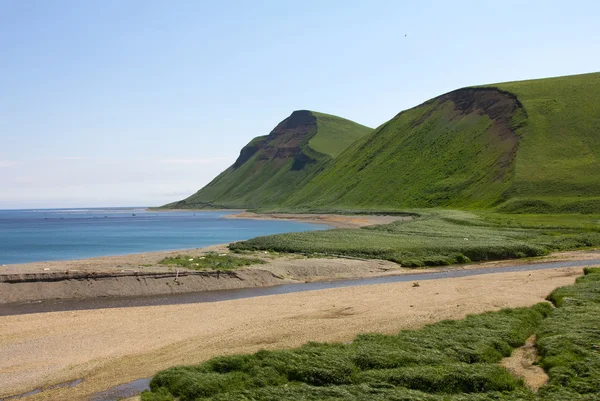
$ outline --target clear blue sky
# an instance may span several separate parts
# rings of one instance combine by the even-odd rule
[[[241,147],[255,136],[266,134],[295,109],[309,109],[338,115],[374,127],[386,121],[400,111],[461,86],[600,71],[600,1],[364,1],[338,0],[271,1],[35,0],[0,0],[0,208],[142,205],[157,205],[182,198],[196,191],[234,161]]]

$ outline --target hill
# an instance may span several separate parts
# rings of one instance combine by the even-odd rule
[[[440,96],[412,109],[402,112],[369,135],[358,140],[308,184],[299,189],[283,206],[288,208],[337,209],[383,209],[441,207],[484,209],[494,207],[507,212],[577,212],[592,213],[600,210],[600,73],[516,82],[461,89]]]
[[[432,99],[414,108],[404,111],[374,130],[337,117],[308,111],[297,111],[278,125],[269,135],[256,138],[243,148],[237,161],[208,185],[189,198],[167,206],[174,207],[201,207],[206,206],[298,210],[389,210],[435,207],[469,209],[491,209],[512,213],[600,213],[600,73],[496,84],[459,89]]]
[[[231,208],[240,207],[262,207],[279,205],[297,189],[306,183],[347,147],[358,139],[370,133],[372,129],[339,117],[305,110],[294,112],[275,127],[268,135],[256,137],[242,149],[236,162],[198,192],[186,199],[165,206],[175,208],[225,207]]]

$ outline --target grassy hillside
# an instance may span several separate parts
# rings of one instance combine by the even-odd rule
[[[527,122],[522,132],[515,165],[515,176],[510,189],[505,196],[512,200],[503,206],[505,211],[516,211],[527,210],[536,212],[580,212],[587,213],[600,211],[600,106],[600,73],[580,75],[500,84],[496,85],[500,89],[509,91],[517,96],[527,113]]]
[[[215,206],[291,210],[396,210],[410,208],[496,209],[508,213],[600,213],[600,73],[515,82],[460,89],[440,96],[399,114],[373,131],[363,126],[334,116],[307,111],[297,111],[277,126],[269,135],[256,138],[243,148],[237,161],[208,185],[189,198],[169,206],[180,207]]]
[[[251,355],[238,355],[218,357],[197,365],[174,367],[158,373],[150,383],[151,391],[142,394],[142,401],[241,400],[366,400],[442,401],[446,400],[481,401],[492,400],[531,401],[598,400],[600,396],[600,353],[598,349],[600,314],[600,269],[586,269],[586,275],[578,279],[576,284],[556,290],[548,298],[557,308],[545,303],[528,308],[510,309],[470,316],[460,321],[444,321],[415,330],[404,330],[395,335],[369,334],[359,335],[349,344],[330,344],[310,343],[296,349],[268,351],[263,350]],[[550,381],[536,393],[527,388],[521,379],[513,376],[498,363],[526,341],[532,334],[536,334],[541,359],[538,364],[545,369]]]
[[[388,208],[411,207],[454,206],[468,204],[484,207],[492,205],[510,185],[513,173],[512,164],[518,141],[513,129],[513,116],[519,115],[519,105],[514,97],[491,89],[482,90],[466,89],[453,92],[401,113],[372,134],[360,140],[345,151],[331,166],[298,192],[287,202],[287,206],[296,206],[358,208]]]
[[[355,142],[329,166],[285,203],[288,208],[330,208],[363,209],[420,207],[488,208],[502,205],[505,211],[582,212],[600,212],[600,106],[600,73],[582,75],[501,84],[485,87],[461,89],[438,97],[412,109],[402,112],[371,134]]]
[[[173,203],[166,206],[177,208],[225,207],[254,207],[277,206],[286,200],[293,192],[313,178],[330,161],[352,143],[371,132],[370,128],[335,116],[307,111],[296,111],[276,126],[270,134],[255,138],[241,150],[240,155],[234,164],[218,176],[210,183],[195,194],[182,201]]]

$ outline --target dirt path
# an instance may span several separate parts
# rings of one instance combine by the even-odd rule
[[[543,301],[548,293],[556,287],[570,284],[583,272],[580,268],[510,273],[496,273],[487,275],[425,281],[413,288],[411,283],[396,283],[332,289],[203,304],[93,310],[0,317],[0,397],[24,392],[43,386],[83,378],[83,382],[75,387],[55,389],[26,398],[30,400],[85,400],[93,393],[143,377],[149,377],[157,371],[173,365],[198,363],[216,355],[253,352],[262,349],[296,347],[308,341],[349,341],[358,333],[371,332],[393,333],[403,328],[413,328],[444,319],[459,319],[470,313],[476,313],[508,307],[527,306]]]
[[[517,376],[523,378],[526,385],[534,391],[536,391],[548,382],[549,378],[545,371],[540,366],[534,365],[538,358],[537,349],[535,345],[536,338],[535,335],[529,338],[525,345],[514,350],[511,356],[502,360],[501,365]]]

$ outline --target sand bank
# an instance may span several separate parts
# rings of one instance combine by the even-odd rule
[[[235,214],[227,215],[223,218],[236,219],[275,220],[291,220],[310,223],[325,224],[337,228],[358,228],[371,225],[387,224],[401,220],[410,220],[411,216],[361,215],[318,214],[314,213],[264,213],[242,212]]]
[[[70,261],[58,261],[5,266],[0,268],[0,304],[57,299],[81,299],[99,297],[123,297],[174,294],[202,291],[264,287],[293,283],[425,273],[450,270],[464,270],[480,268],[499,268],[521,264],[563,261],[600,259],[600,253],[596,251],[565,252],[527,260],[515,260],[425,269],[403,268],[389,261],[339,258],[315,258],[296,255],[285,255],[269,253],[258,253],[240,256],[260,258],[267,263],[226,272],[206,271],[196,271],[160,265],[159,261],[165,257],[182,254],[198,256],[207,251],[228,252],[225,245],[197,249],[105,257]]]
[[[511,273],[497,273],[481,276],[423,281],[419,287],[412,287],[412,283],[396,283],[332,289],[203,304],[93,310],[0,317],[0,397],[24,392],[43,386],[84,378],[83,382],[72,388],[60,388],[32,396],[27,400],[85,400],[93,393],[140,378],[150,376],[159,370],[173,365],[198,363],[215,355],[250,352],[265,349],[296,347],[308,341],[350,341],[357,333],[372,332],[393,333],[402,328],[417,327],[443,319],[459,319],[470,313],[476,313],[508,307],[527,306],[543,301],[548,293],[555,287],[572,284],[582,268],[560,269]]]

